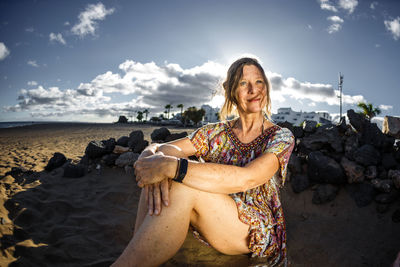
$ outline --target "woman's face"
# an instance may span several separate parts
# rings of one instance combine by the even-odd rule
[[[252,65],[245,65],[243,68],[243,74],[240,80],[237,88],[238,104],[238,110],[247,113],[259,113],[265,107],[266,103],[266,94],[267,90],[266,83],[260,71],[256,66]]]

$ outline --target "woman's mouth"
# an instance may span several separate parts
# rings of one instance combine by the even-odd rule
[[[260,100],[260,98],[254,98],[247,101],[251,102],[256,102]]]

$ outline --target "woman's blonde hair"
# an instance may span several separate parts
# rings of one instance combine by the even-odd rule
[[[271,86],[269,81],[265,74],[264,70],[256,59],[252,58],[245,57],[237,60],[230,66],[228,70],[226,79],[222,85],[224,89],[225,93],[225,101],[223,107],[221,108],[220,115],[221,119],[224,120],[231,115],[238,115],[237,111],[238,101],[238,97],[237,90],[239,82],[243,74],[243,67],[247,65],[253,65],[257,67],[261,73],[263,77],[264,81],[266,85],[266,105],[264,111],[269,120],[271,116],[271,109],[270,90]]]

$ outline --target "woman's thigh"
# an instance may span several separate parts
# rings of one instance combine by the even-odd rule
[[[197,191],[194,207],[194,212],[191,218],[191,223],[200,233],[206,240],[211,245],[217,250],[225,254],[235,255],[236,254],[245,254],[250,252],[248,248],[248,234],[249,226],[239,220],[237,207],[235,202],[229,195],[221,194],[217,194],[200,191],[193,189]]]

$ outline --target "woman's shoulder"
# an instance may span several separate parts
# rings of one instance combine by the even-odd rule
[[[226,130],[226,124],[223,122],[217,122],[213,123],[209,123],[205,125],[204,125],[196,130],[195,131],[194,133],[201,132],[202,134],[211,138],[220,133]]]
[[[280,140],[289,142],[293,142],[294,140],[294,136],[290,129],[283,127],[271,122],[272,124],[271,129],[273,129],[273,134],[271,135],[271,139],[276,140]]]
[[[204,130],[209,131],[209,130],[218,131],[222,129],[223,131],[226,127],[226,124],[223,122],[217,122],[213,123],[208,123],[199,128],[198,130],[200,130],[200,129],[204,131]]]

